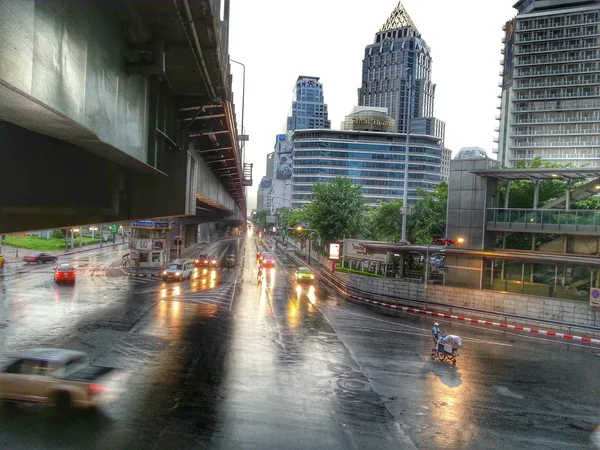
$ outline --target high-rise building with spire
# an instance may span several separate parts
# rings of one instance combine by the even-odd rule
[[[386,107],[390,116],[395,120],[397,133],[425,134],[441,138],[443,144],[445,124],[433,117],[434,108],[435,85],[431,80],[431,72],[432,64],[431,51],[400,1],[397,6],[376,35],[374,42],[366,47],[363,63],[362,83],[358,93],[358,102],[360,106]],[[412,119],[409,125],[408,116]]]

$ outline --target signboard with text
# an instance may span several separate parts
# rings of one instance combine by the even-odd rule
[[[329,246],[329,259],[332,260],[339,260],[340,258],[340,244],[338,243],[330,243]]]
[[[368,250],[365,245],[372,242],[376,244],[378,242],[372,241],[365,241],[350,239],[344,239],[343,252],[343,256],[346,258],[350,258],[363,260],[376,261],[386,263],[387,261],[387,252],[378,253],[374,253]]]

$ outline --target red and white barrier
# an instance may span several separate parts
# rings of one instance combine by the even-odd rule
[[[348,297],[367,303],[396,310],[400,310],[409,313],[413,313],[427,315],[466,322],[502,328],[517,331],[560,338],[568,340],[600,345],[600,339],[595,339],[588,337],[579,336],[551,331],[542,330],[534,328],[489,321],[454,315],[404,306],[400,306],[361,297],[347,293]]]

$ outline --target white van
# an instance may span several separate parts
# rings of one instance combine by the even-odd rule
[[[184,260],[181,259],[172,261],[166,269],[162,273],[162,277],[165,282],[169,279],[180,280],[180,281],[186,278],[190,278],[194,271],[195,267],[194,260]]]

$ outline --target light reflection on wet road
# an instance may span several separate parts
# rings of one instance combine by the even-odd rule
[[[431,323],[418,317],[387,317],[347,302],[321,284],[296,286],[292,274],[297,262],[279,251],[277,269],[268,272],[264,283],[257,284],[254,242],[250,239],[230,239],[212,245],[211,253],[237,253],[240,264],[236,270],[197,271],[190,281],[164,283],[160,280],[93,275],[119,257],[119,253],[77,256],[77,262],[91,271],[81,274],[75,287],[54,287],[47,267],[31,267],[31,274],[2,283],[0,322],[0,359],[14,351],[33,346],[64,347],[88,351],[94,363],[121,367],[131,372],[128,390],[118,402],[95,414],[80,414],[67,424],[32,406],[1,417],[0,446],[4,448],[236,448],[317,448],[321,449],[358,448],[587,448],[589,431],[600,421],[598,369],[600,360],[588,349],[442,323],[447,330],[463,336],[464,347],[457,368],[428,358]]]

